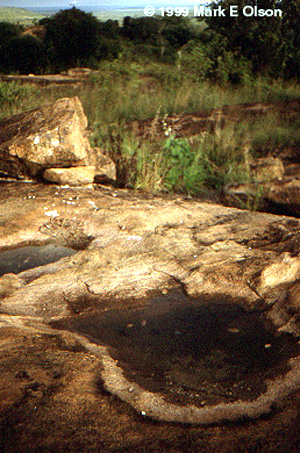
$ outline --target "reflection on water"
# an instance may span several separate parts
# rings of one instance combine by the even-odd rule
[[[237,399],[252,400],[265,390],[265,381],[287,371],[287,359],[299,353],[295,339],[287,335],[276,336],[265,328],[257,313],[249,313],[238,305],[214,301],[192,299],[177,291],[173,291],[166,295],[157,296],[145,309],[137,311],[116,309],[56,322],[52,326],[74,330],[90,337],[95,341],[109,346],[112,355],[123,369],[126,378],[137,383],[146,390],[163,394],[167,401],[182,404],[192,403],[200,406],[217,403],[223,401],[229,402]]]

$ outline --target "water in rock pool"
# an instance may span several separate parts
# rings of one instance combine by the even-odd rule
[[[42,246],[27,246],[5,251],[0,253],[0,276],[9,273],[17,274],[28,269],[48,264],[57,261],[62,258],[76,253],[76,251],[71,248],[50,244]]]
[[[107,345],[113,358],[117,360],[127,379],[137,383],[146,390],[162,394],[167,401],[177,404],[194,404],[200,406],[215,404],[222,401],[231,402],[239,399],[251,401],[259,396],[266,388],[266,380],[288,372],[288,359],[299,354],[300,350],[296,339],[287,334],[275,334],[271,329],[264,326],[259,313],[246,311],[242,306],[228,301],[189,298],[180,291],[170,291],[169,294],[155,297],[146,307],[140,310],[114,309],[54,322],[53,327],[63,328],[81,333],[96,342]]]

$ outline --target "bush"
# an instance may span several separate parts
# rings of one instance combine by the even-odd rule
[[[182,50],[182,55],[179,61],[182,71],[186,74],[191,75],[195,81],[201,81],[208,79],[222,84],[227,83],[238,84],[242,84],[248,81],[251,77],[251,62],[240,56],[236,53],[227,50],[224,46],[224,42],[220,42],[219,36],[215,33],[211,33],[203,39],[196,41],[190,41]]]
[[[225,52],[223,56],[219,56],[217,59],[217,63],[214,71],[210,76],[220,83],[225,83],[229,82],[236,85],[246,83],[251,77],[251,62],[231,52]]]
[[[42,71],[46,64],[45,57],[45,49],[41,41],[33,36],[29,35],[22,35],[9,40],[1,47],[0,66],[3,72],[15,72],[23,74],[34,73]]]
[[[244,139],[241,132],[239,132],[233,124],[228,124],[222,130],[217,127],[214,133],[209,133],[205,132],[199,137],[198,142],[191,145],[187,139],[175,138],[171,135],[165,142],[163,149],[165,160],[164,165],[166,169],[164,180],[164,186],[169,190],[173,190],[190,194],[195,195],[201,194],[205,188],[212,188],[221,192],[226,184],[244,180],[246,177],[246,168],[245,157],[242,151]]]
[[[207,78],[211,72],[214,64],[207,53],[207,50],[204,44],[191,42],[184,52],[179,62],[183,71],[188,73],[192,75],[195,80],[201,81]]]

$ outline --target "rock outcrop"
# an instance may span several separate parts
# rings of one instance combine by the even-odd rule
[[[245,184],[239,184],[226,187],[224,193],[223,201],[226,205],[240,207],[252,206],[263,211],[278,214],[283,214],[296,217],[300,217],[300,167],[293,165],[292,166],[279,159],[267,158],[263,160],[272,163],[273,160],[274,165],[260,167],[259,161],[254,167],[254,173],[258,172],[254,176],[254,182],[250,182]],[[275,162],[275,159],[278,163],[278,166]],[[291,176],[291,169],[293,174]]]
[[[50,85],[65,85],[72,86],[84,83],[88,81],[88,77],[80,74],[74,75],[76,74],[71,75],[65,74],[59,74],[37,75],[33,74],[23,75],[0,75],[0,80],[6,82],[17,82],[23,84],[27,84],[36,85],[42,87]]]
[[[87,121],[80,100],[76,97],[61,99],[52,104],[18,115],[13,116],[0,122],[0,174],[19,179],[30,178],[36,179],[46,175],[45,179],[50,180],[59,184],[61,180],[72,179],[72,185],[84,183],[93,181],[95,174],[99,179],[113,181],[115,174],[114,163],[106,156],[102,155],[98,149],[92,149],[86,135]],[[101,167],[101,158],[105,162]],[[57,170],[48,171],[51,167]],[[65,168],[65,170],[58,170],[60,168]],[[60,173],[60,177],[54,175]],[[85,165],[86,169],[81,169]]]
[[[282,335],[286,332],[299,335],[300,220],[245,211],[174,197],[165,198],[137,195],[124,190],[81,188],[58,188],[50,185],[9,183],[1,193],[0,207],[2,218],[0,230],[0,250],[8,250],[26,245],[56,244],[71,247],[78,252],[46,265],[25,270],[17,274],[7,274],[0,278],[0,337],[2,342],[0,360],[2,436],[7,439],[9,426],[13,423],[19,451],[26,451],[28,445],[41,449],[52,442],[60,449],[97,451],[101,443],[104,452],[116,448],[129,448],[134,438],[140,447],[155,432],[156,444],[151,451],[174,451],[174,437],[180,444],[184,426],[165,425],[159,433],[153,419],[194,424],[197,436],[205,432],[207,451],[214,451],[220,444],[213,427],[203,429],[200,425],[246,417],[250,419],[268,413],[268,419],[259,419],[246,427],[225,425],[222,435],[222,451],[232,452],[232,438],[239,448],[247,430],[253,446],[259,441],[259,432],[269,442],[284,445],[289,438],[287,434],[281,438],[273,427],[285,420],[287,428],[293,425],[298,414],[300,360],[295,345],[293,355],[273,379],[269,373],[261,394],[246,401],[233,400],[229,393],[220,403],[198,407],[188,404],[173,405],[156,391],[150,391],[126,376],[126,365],[116,360],[114,351],[71,329],[67,331],[64,323],[94,318],[100,314],[119,317],[118,313],[142,313],[154,298],[168,295],[168,305],[172,306],[173,291],[177,291],[177,305],[182,297],[195,307],[204,300],[225,304],[227,311],[237,306],[250,314],[260,312],[263,319]],[[128,323],[119,329],[124,338],[134,326]],[[163,316],[167,307],[157,305],[155,317]],[[239,339],[239,330],[234,325],[228,330]],[[151,329],[141,317],[141,329]],[[126,436],[116,440],[121,427]],[[139,440],[135,437],[137,430],[141,430]],[[121,399],[130,404],[122,407]],[[146,430],[142,429],[147,415]],[[47,433],[43,428],[47,418]],[[272,344],[265,344],[265,348],[272,348]],[[74,428],[79,439],[74,439]],[[279,409],[272,414],[274,405]]]
[[[252,165],[252,177],[254,181],[260,182],[264,182],[278,180],[282,180],[284,173],[284,166],[282,161],[280,158],[269,157],[265,158],[260,158],[253,160]]]
[[[99,149],[100,148],[93,148],[94,156],[95,173],[94,182],[102,184],[111,183],[115,182],[117,177],[116,170],[116,166],[112,159]]]

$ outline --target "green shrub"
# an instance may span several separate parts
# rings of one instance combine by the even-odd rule
[[[189,47],[185,50],[182,56],[179,60],[179,64],[184,72],[194,76],[195,80],[202,81],[207,78],[213,66],[213,62],[207,54],[205,46],[203,44],[189,43]]]
[[[179,64],[182,70],[185,74],[193,77],[195,81],[211,80],[222,84],[226,83],[239,84],[247,83],[251,77],[251,63],[245,59],[229,51],[225,51],[218,41],[208,42],[191,41],[182,49],[182,56],[179,52]]]
[[[171,135],[166,140],[163,146],[164,164],[164,186],[168,191],[173,190],[179,192],[183,192],[195,195],[201,191],[206,178],[205,169],[202,164],[200,155],[197,151],[192,149],[187,139],[175,138]]]
[[[163,147],[165,172],[164,175],[164,185],[167,190],[173,190],[194,195],[200,194],[206,188],[212,188],[221,191],[226,184],[244,181],[247,176],[245,156],[243,152],[244,140],[238,130],[232,124],[228,124],[223,130],[217,128],[214,133],[202,133],[197,142],[190,144],[187,139],[175,138],[171,135],[165,142]]]

